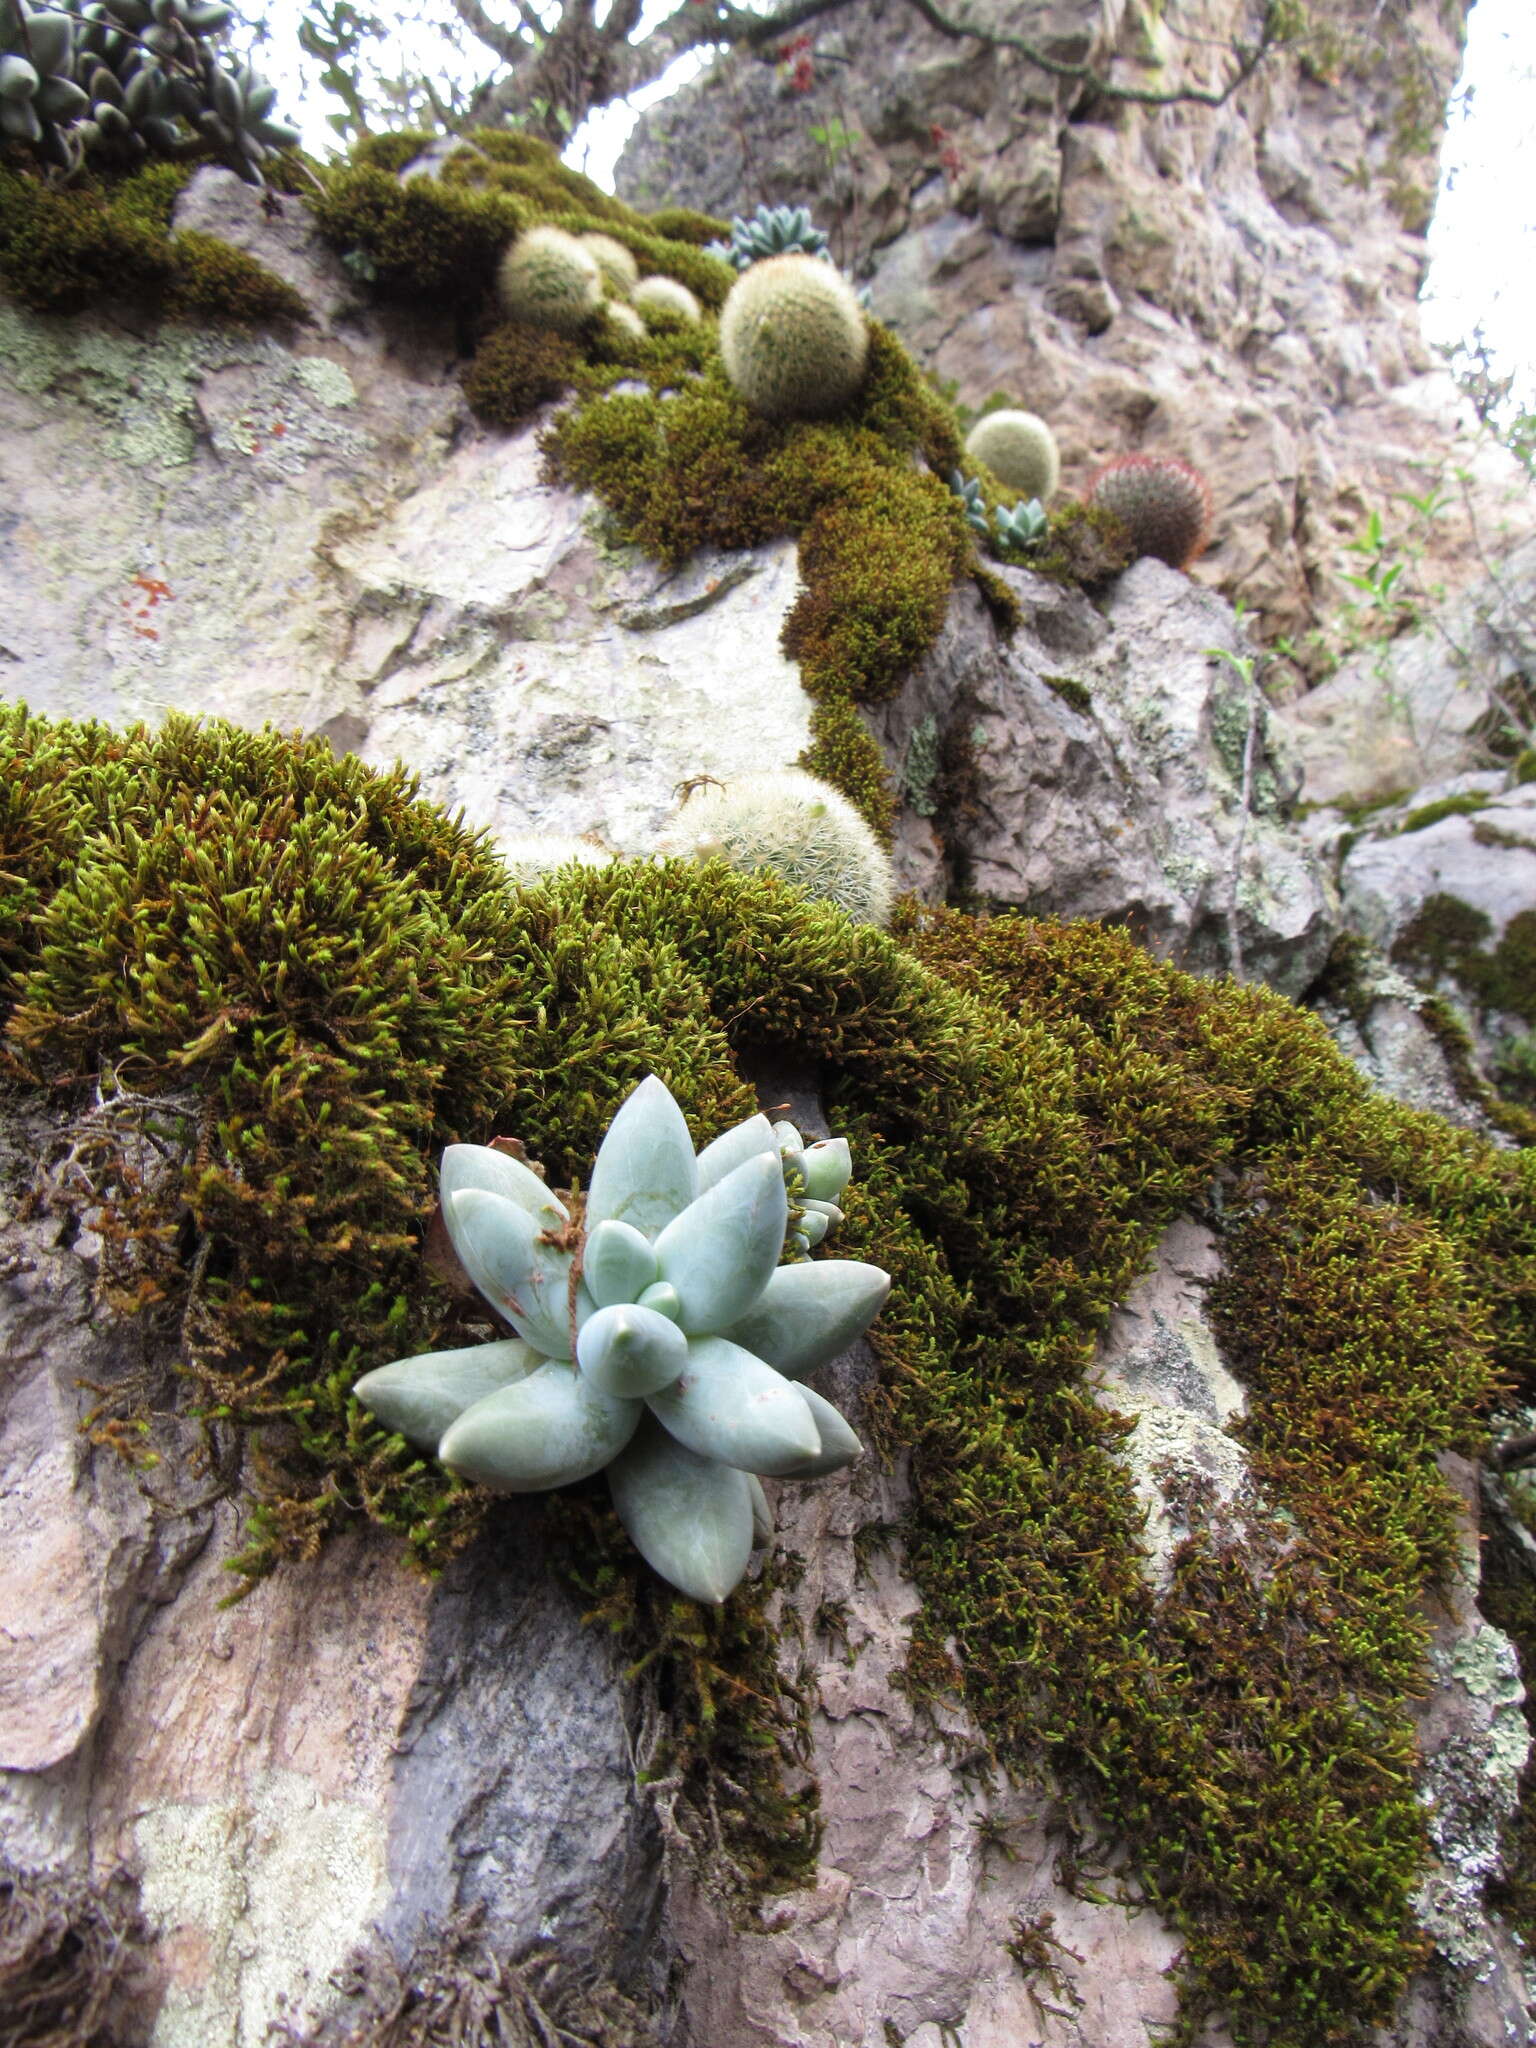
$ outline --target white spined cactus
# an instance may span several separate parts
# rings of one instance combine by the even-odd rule
[[[695,788],[666,827],[660,850],[685,854],[699,860],[718,858],[740,871],[769,870],[809,894],[831,900],[856,922],[884,925],[889,919],[893,892],[892,863],[867,823],[843,795],[803,770],[789,769],[733,778],[729,783],[705,783]]]
[[[840,1259],[780,1266],[786,1243],[802,1253],[842,1216],[835,1204],[852,1174],[849,1147],[839,1138],[806,1145],[796,1127],[755,1115],[695,1153],[683,1114],[663,1082],[651,1075],[622,1104],[598,1151],[585,1204],[563,1202],[526,1163],[494,1148],[458,1144],[445,1151],[439,1181],[444,1220],[460,1261],[478,1289],[518,1332],[515,1338],[403,1360],[364,1375],[354,1392],[380,1422],[468,1479],[503,1492],[545,1491],[606,1470],[615,1507],[632,1540],[655,1570],[690,1598],[720,1604],[744,1574],[753,1545],[772,1536],[759,1474],[809,1480],[843,1468],[863,1454],[858,1438],[834,1406],[797,1381],[855,1341],[889,1294],[890,1278],[875,1266]]]

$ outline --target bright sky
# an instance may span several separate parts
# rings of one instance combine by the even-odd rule
[[[1480,322],[1503,373],[1514,372],[1527,404],[1536,405],[1536,112],[1536,13],[1529,0],[1479,0],[1471,16],[1465,68],[1448,135],[1441,194],[1429,238],[1433,261],[1422,305],[1426,335],[1432,342],[1455,343]]]
[[[1430,236],[1432,264],[1424,301],[1425,331],[1432,342],[1456,342],[1481,322],[1502,372],[1514,371],[1527,402],[1536,405],[1536,20],[1532,0],[1479,0],[1471,16],[1465,72],[1453,111],[1445,158],[1445,178]],[[302,126],[306,148],[325,154],[335,141],[326,124],[327,96],[308,89],[319,67],[296,44],[300,0],[272,0],[262,9],[268,37],[256,61],[280,89],[279,112]],[[704,55],[695,51],[627,106],[612,107],[581,125],[566,153],[567,160],[611,191],[614,166],[638,114],[702,69]],[[402,71],[423,64],[446,71],[458,59],[468,80],[482,68],[453,40],[423,24],[424,13],[451,20],[449,7],[432,8],[428,0],[395,39],[394,64]],[[639,33],[668,8],[669,0],[649,0]]]

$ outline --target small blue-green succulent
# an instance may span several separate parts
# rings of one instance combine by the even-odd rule
[[[994,510],[995,542],[1000,552],[1010,549],[1025,550],[1046,536],[1048,528],[1048,517],[1039,499],[1032,498],[1011,507],[999,507]]]
[[[959,469],[952,471],[949,480],[950,488],[960,500],[963,513],[970,528],[979,538],[990,539],[992,528],[982,496],[980,479],[966,477]]]
[[[786,253],[798,253],[823,257],[830,262],[827,235],[813,225],[807,208],[782,206],[771,208],[761,204],[750,221],[733,216],[729,242],[716,241],[707,245],[705,253],[717,255],[741,272],[763,258]]]
[[[891,1282],[876,1266],[842,1259],[779,1265],[787,1239],[804,1252],[842,1218],[836,1203],[852,1172],[848,1145],[838,1138],[805,1145],[794,1126],[755,1115],[695,1154],[683,1114],[662,1081],[650,1076],[623,1103],[599,1149],[584,1203],[561,1201],[530,1166],[494,1148],[456,1144],[445,1151],[439,1182],[444,1220],[458,1257],[476,1287],[518,1333],[513,1338],[403,1360],[364,1375],[354,1392],[377,1419],[467,1479],[507,1493],[547,1490],[606,1471],[616,1510],[635,1545],[658,1573],[690,1597],[719,1604],[743,1577],[753,1545],[772,1535],[760,1475],[808,1480],[842,1468],[862,1454],[858,1438],[832,1404],[799,1381],[861,1336],[884,1302]]]

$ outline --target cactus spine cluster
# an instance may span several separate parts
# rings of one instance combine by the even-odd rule
[[[840,1469],[862,1454],[857,1436],[830,1402],[798,1382],[861,1335],[882,1306],[891,1282],[879,1268],[849,1260],[779,1266],[789,1230],[803,1247],[825,1235],[852,1169],[845,1140],[805,1145],[796,1129],[755,1115],[695,1154],[683,1114],[662,1081],[651,1075],[621,1105],[597,1154],[584,1207],[574,1213],[527,1164],[493,1148],[455,1144],[444,1153],[439,1184],[445,1226],[468,1277],[518,1334],[495,1342],[403,1360],[365,1375],[354,1392],[378,1420],[468,1479],[506,1493],[547,1490],[606,1471],[615,1507],[633,1542],[657,1572],[689,1597],[719,1604],[742,1578],[754,1544],[772,1535],[759,1475],[809,1479]]]
[[[843,796],[813,776],[797,769],[739,778],[726,785],[707,783],[693,792],[672,822],[662,845],[701,860],[718,858],[737,870],[769,870],[806,893],[832,900],[854,921],[884,925],[890,914],[893,886],[891,862],[866,822]]]
[[[1089,481],[1087,501],[1122,521],[1139,556],[1151,555],[1181,570],[1198,556],[1208,540],[1212,499],[1207,481],[1199,471],[1179,458],[1135,453],[1109,461]]]
[[[700,303],[691,290],[679,281],[662,275],[653,275],[640,280],[631,293],[632,304],[645,319],[660,315],[661,320],[676,319],[697,323],[702,317]]]
[[[554,226],[542,225],[526,230],[503,256],[498,272],[498,293],[501,306],[510,318],[565,334],[578,334],[603,301],[602,275],[595,257],[578,238]]]
[[[987,467],[1002,484],[1026,498],[1047,504],[1060,483],[1060,455],[1053,432],[1045,421],[1032,413],[1016,409],[1001,409],[983,416],[972,428],[964,444],[967,454]]]
[[[611,298],[624,299],[630,297],[639,277],[638,265],[631,251],[613,237],[595,231],[583,233],[578,239],[597,264],[604,289]]]
[[[776,255],[745,270],[731,289],[721,313],[719,335],[722,358],[731,383],[753,410],[770,419],[813,418],[834,413],[857,393],[867,366],[868,330],[854,291],[832,266],[808,255]]]
[[[0,141],[27,144],[47,163],[66,172],[76,170],[87,152],[133,164],[147,156],[214,155],[251,184],[262,184],[261,165],[271,152],[297,143],[299,131],[273,118],[276,90],[248,65],[223,66],[209,44],[232,20],[232,10],[217,0],[91,0],[70,10],[38,9],[28,0],[0,0]]]
[[[733,216],[729,241],[707,243],[706,252],[727,261],[740,272],[766,258],[787,253],[827,256],[827,234],[815,228],[805,207],[769,207],[761,204],[750,221]]]

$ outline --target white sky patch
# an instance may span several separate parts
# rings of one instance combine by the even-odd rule
[[[1463,76],[1453,106],[1444,153],[1441,189],[1429,237],[1432,261],[1422,300],[1423,327],[1430,342],[1451,344],[1469,337],[1480,323],[1501,374],[1514,374],[1526,405],[1536,405],[1536,61],[1536,13],[1529,0],[1479,0],[1471,15]]]

